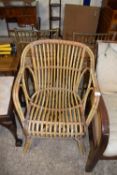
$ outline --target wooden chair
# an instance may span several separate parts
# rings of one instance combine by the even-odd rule
[[[13,93],[13,99],[16,110],[22,124],[24,132],[26,139],[24,147],[24,151],[28,150],[30,146],[32,137],[34,136],[47,137],[67,137],[74,138],[80,140],[84,137],[86,133],[86,129],[92,120],[98,105],[100,95],[97,84],[94,71],[95,69],[94,56],[91,50],[85,45],[77,42],[60,40],[50,39],[52,40],[40,40],[32,42],[25,47],[22,54],[19,72],[17,76],[14,84]],[[23,95],[26,102],[26,108],[23,112],[20,102],[19,93],[21,90]],[[92,101],[93,103],[89,110],[89,113],[86,117],[85,112],[89,96],[92,96]],[[85,83],[85,89],[82,90],[82,86],[85,75],[88,75],[89,79]]]
[[[117,43],[115,42],[111,42],[102,41],[98,42],[98,51],[97,66],[96,70],[97,74],[97,78],[99,83],[100,90],[102,95],[100,99],[100,101],[98,109],[94,118],[90,124],[89,134],[90,136],[90,150],[86,165],[86,171],[88,172],[92,171],[95,166],[100,159],[108,159],[108,160],[117,158],[117,77],[117,67],[116,69],[117,61]]]
[[[17,129],[15,117],[13,108],[13,104],[11,96],[13,81],[14,81],[14,77],[12,76],[0,76],[0,125],[1,125],[5,127],[11,132],[15,139],[15,145],[17,146],[21,146],[22,144],[22,140],[18,138],[17,133]]]
[[[117,34],[116,32],[104,33],[80,33],[74,32],[73,35],[73,40],[76,41],[84,43],[89,46],[92,50],[95,56],[97,55],[97,41],[100,40],[115,41],[116,39]]]

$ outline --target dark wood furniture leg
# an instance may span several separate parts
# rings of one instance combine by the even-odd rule
[[[99,160],[103,159],[102,158],[103,153],[105,149],[106,148],[105,143],[101,142],[99,146],[99,147],[92,146],[92,148],[90,150],[87,161],[85,169],[86,172],[91,172]]]
[[[97,164],[98,160],[103,159],[103,154],[105,150],[108,143],[109,136],[108,138],[109,132],[109,128],[108,113],[102,97],[101,96],[98,110],[98,112],[97,116],[98,115],[101,127],[101,134],[100,138],[97,139],[99,139],[98,144],[94,142],[95,138],[95,133],[93,131],[93,124],[92,122],[89,128],[89,135],[90,137],[89,136],[90,144],[90,150],[87,161],[85,169],[86,172],[91,172],[95,166]],[[98,123],[97,124],[98,126]]]
[[[1,125],[7,128],[12,134],[15,139],[15,145],[18,146],[22,146],[22,139],[19,139],[17,135],[17,129],[16,122],[14,114],[14,112],[10,112],[10,114],[2,116],[0,116],[0,125]]]

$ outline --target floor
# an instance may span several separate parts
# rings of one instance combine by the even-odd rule
[[[99,162],[96,167],[92,173],[85,173],[84,169],[86,161],[87,153],[85,155],[81,155],[79,152],[77,143],[73,140],[69,139],[34,139],[32,147],[29,153],[25,154],[23,152],[22,147],[18,148],[19,147],[16,148],[14,144],[14,140],[10,132],[6,129],[0,126],[0,175],[116,175],[117,173],[117,162],[115,161],[99,161]],[[20,137],[22,137],[22,133],[19,125],[18,128],[18,133]],[[88,145],[87,142],[86,145]]]

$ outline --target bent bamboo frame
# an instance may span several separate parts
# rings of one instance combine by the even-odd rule
[[[21,121],[24,129],[28,135],[39,136],[44,137],[48,136],[53,137],[80,137],[84,135],[86,131],[86,127],[89,125],[93,118],[97,108],[99,100],[99,93],[96,93],[99,91],[95,75],[95,61],[94,56],[90,48],[83,44],[77,42],[71,41],[49,39],[47,40],[40,40],[32,42],[26,46],[22,54],[19,72],[15,81],[13,91],[13,99],[16,110]],[[26,102],[26,109],[24,113],[20,103],[20,89],[22,89],[23,95]],[[90,108],[88,116],[87,117],[85,112],[88,100],[91,95],[92,101],[92,105]],[[30,93],[27,87],[31,85],[31,82],[33,87],[33,92]],[[29,85],[25,82],[27,78],[31,76]],[[85,78],[88,73],[88,79],[84,82]],[[83,83],[85,83],[85,89],[83,89],[84,85]],[[26,72],[28,73],[26,77]]]

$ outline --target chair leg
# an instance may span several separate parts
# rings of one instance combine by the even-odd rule
[[[87,172],[91,172],[97,163],[99,159],[99,150],[97,149],[92,148],[94,149],[90,150],[87,161],[85,168],[86,173]]]
[[[15,145],[18,147],[22,146],[22,139],[18,138],[17,133],[17,127],[14,113],[13,111],[9,116],[11,120],[11,122],[8,127],[8,128],[14,137],[15,139]]]
[[[25,141],[24,147],[23,150],[24,153],[27,153],[30,149],[32,141],[32,138],[30,136],[26,136]]]
[[[13,135],[15,139],[15,145],[18,147],[22,146],[22,139],[18,138],[17,133],[17,127],[14,113],[13,111],[10,115],[10,117],[12,121],[12,123],[10,127],[10,130]]]
[[[74,138],[77,143],[79,151],[80,151],[80,153],[84,155],[86,152],[86,150],[83,138]]]
[[[18,148],[18,146],[22,146],[22,139],[19,139],[17,135],[17,129],[16,122],[15,118],[14,113],[12,113],[9,115],[1,118],[0,124],[4,127],[6,127],[11,133],[15,139],[15,144]]]
[[[15,144],[18,148],[18,146],[22,146],[22,139],[18,138],[17,133],[17,127],[14,113],[13,112],[11,116],[12,118],[12,122],[13,122],[10,129],[11,129],[11,133],[12,133],[15,139]]]

